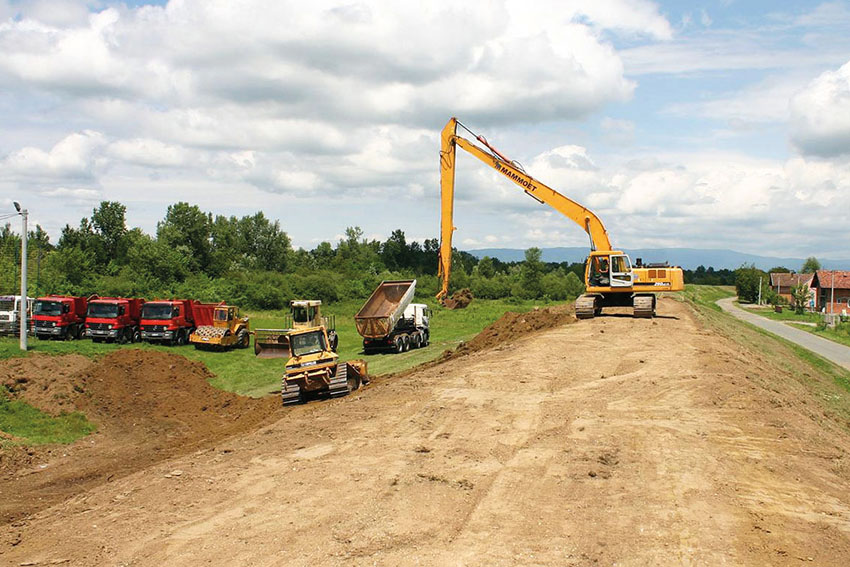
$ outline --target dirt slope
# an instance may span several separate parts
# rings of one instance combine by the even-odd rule
[[[658,320],[607,317],[543,331],[517,343],[471,354],[396,380],[382,381],[348,398],[297,407],[263,429],[111,482],[39,513],[34,519],[3,527],[0,563],[41,565],[64,560],[73,565],[671,565],[850,565],[850,474],[847,431],[828,420],[798,382],[732,342],[700,327],[683,304],[665,299]]]
[[[97,485],[136,471],[155,463],[237,433],[255,429],[281,411],[276,399],[255,400],[219,390],[209,385],[210,373],[203,364],[175,355],[136,350],[118,350],[96,362],[78,355],[56,357],[40,356],[0,361],[0,380],[15,397],[51,414],[79,410],[99,427],[96,433],[71,445],[3,451],[0,460],[0,521],[14,520]]]

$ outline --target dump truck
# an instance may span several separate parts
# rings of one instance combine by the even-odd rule
[[[325,394],[332,398],[344,396],[359,388],[361,384],[368,383],[367,364],[362,360],[339,362],[339,355],[332,350],[327,332],[323,326],[294,330],[289,333],[289,359],[286,364],[281,390],[283,406],[305,402],[308,397]]]
[[[141,318],[141,333],[142,339],[148,342],[158,342],[169,345],[186,345],[189,341],[189,337],[198,326],[212,326],[215,308],[224,303],[202,303],[195,300],[185,299],[159,299],[143,304]]]
[[[332,351],[336,352],[338,345],[338,336],[335,330],[335,317],[321,315],[321,300],[291,300],[290,305],[290,313],[284,323],[284,328],[276,329],[254,329],[254,345],[255,355],[261,358],[283,358],[289,356],[289,335],[292,331],[316,327],[322,327],[326,329],[329,345]]]
[[[42,339],[54,338],[61,339],[77,339],[82,338],[84,334],[87,306],[89,299],[96,299],[98,296],[85,297],[50,295],[36,299],[33,307],[32,328],[36,337]]]
[[[411,303],[415,293],[416,280],[383,281],[375,290],[355,317],[356,329],[363,338],[364,353],[369,354],[381,351],[387,351],[397,353],[429,345],[430,339],[429,323],[430,311],[427,305]]]
[[[141,309],[146,300],[138,298],[102,297],[88,301],[85,325],[85,336],[91,338],[93,342],[108,342],[131,343],[141,341],[140,324]]]
[[[0,335],[19,335],[21,322],[20,319],[21,295],[6,295],[0,297]],[[25,329],[28,327],[31,316],[33,302],[33,298],[26,297],[26,320],[23,325]]]
[[[190,342],[198,349],[222,350],[231,347],[246,348],[250,346],[249,317],[239,317],[239,307],[221,304],[216,306],[213,313],[213,320],[212,325],[198,326],[189,337]]]

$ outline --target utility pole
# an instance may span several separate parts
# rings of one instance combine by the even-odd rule
[[[27,319],[26,315],[27,311],[27,223],[28,212],[27,209],[21,209],[19,202],[13,202],[18,214],[22,216],[21,255],[21,294],[19,318],[20,340],[20,349],[27,352]]]
[[[759,283],[758,298],[757,305],[761,306],[762,286],[762,279],[761,275],[759,279]]]
[[[832,273],[831,295],[830,300],[830,314],[834,313],[833,312],[834,296],[834,286],[835,274],[835,270],[833,270]]]

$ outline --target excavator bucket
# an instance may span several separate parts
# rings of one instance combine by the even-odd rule
[[[259,358],[289,358],[290,354],[289,341],[289,329],[257,329],[255,332],[255,338],[254,343],[255,355]]]

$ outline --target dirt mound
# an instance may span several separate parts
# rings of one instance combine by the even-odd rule
[[[507,312],[495,322],[486,327],[470,341],[462,343],[455,349],[445,351],[437,362],[442,362],[452,358],[487,349],[511,342],[530,334],[538,331],[576,322],[574,304],[570,304],[541,308],[536,308],[526,313]]]
[[[275,396],[259,399],[248,398],[214,388],[207,381],[213,376],[203,364],[177,355],[122,348],[95,362],[77,355],[56,357],[38,356],[0,361],[0,383],[8,386],[11,395],[51,414],[79,410],[98,426],[97,432],[68,446],[54,446],[30,448],[12,447],[3,450],[0,462],[0,520],[19,518],[105,481],[128,474],[157,462],[257,427],[275,418],[280,410],[280,400]]]
[[[202,362],[189,360],[179,355],[152,355],[146,351],[123,349],[112,353],[77,377],[77,388],[82,394],[76,401],[77,407],[92,419],[109,428],[121,428],[144,429],[149,434],[163,433],[194,437],[228,428],[228,424],[247,419],[255,422],[258,409],[268,404],[217,389],[207,382],[213,376]]]
[[[465,288],[455,292],[451,297],[445,299],[444,306],[449,309],[462,309],[467,307],[474,299],[471,289]]]
[[[92,364],[91,359],[78,355],[69,355],[57,357],[37,353],[29,357],[7,359],[0,367],[0,384],[6,388],[13,398],[23,400],[35,407],[52,415],[73,411],[75,407],[74,402],[79,393],[75,388],[77,384],[77,374]]]

